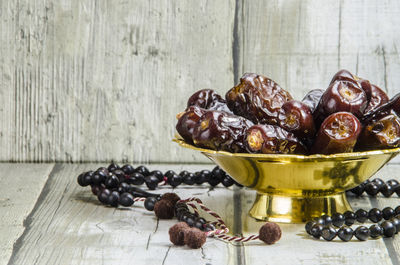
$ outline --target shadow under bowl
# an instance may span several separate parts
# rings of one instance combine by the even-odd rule
[[[400,152],[399,148],[361,152],[343,153],[328,155],[309,155],[261,154],[235,153],[199,148],[187,143],[179,138],[173,140],[183,147],[199,151],[209,158],[224,170],[236,181],[244,186],[257,191],[256,199],[249,213],[254,219],[288,223],[302,223],[325,214],[331,215],[336,212],[344,212],[352,209],[346,198],[345,191],[355,187],[368,179]]]

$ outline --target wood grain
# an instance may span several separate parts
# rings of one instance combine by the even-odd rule
[[[175,115],[185,108],[185,99],[200,88],[211,87],[224,94],[244,72],[256,72],[269,76],[299,99],[310,89],[326,87],[333,74],[340,68],[345,68],[369,80],[385,89],[391,97],[398,91],[400,63],[398,50],[400,34],[395,34],[399,21],[400,2],[396,1],[331,0],[213,1],[180,1],[176,2],[142,1],[62,1],[5,0],[0,3],[0,118],[0,161],[49,161],[80,162],[85,161],[188,162],[208,162],[201,154],[183,149],[170,141],[174,136]]]
[[[234,260],[234,247],[218,240],[209,239],[202,248],[197,250],[190,250],[185,247],[175,247],[169,241],[168,231],[169,227],[176,223],[176,220],[157,220],[152,212],[148,212],[139,204],[130,208],[113,208],[102,206],[87,188],[79,187],[76,182],[76,176],[84,170],[95,169],[100,165],[64,165],[58,164],[56,172],[52,175],[47,185],[48,194],[32,214],[32,221],[19,241],[19,247],[13,251],[9,264],[130,264],[193,264],[232,264]],[[225,188],[217,188],[210,190],[206,185],[199,187],[180,187],[178,193],[183,198],[191,196],[199,197],[208,205],[225,217],[231,226],[233,219],[232,191]],[[164,171],[168,169],[181,170],[182,166],[158,165],[152,168]],[[195,171],[205,166],[185,166],[186,170]],[[155,192],[163,193],[172,190],[166,187]]]
[[[22,165],[14,164],[0,164],[0,238],[0,264],[6,264],[12,254],[13,246],[25,230],[27,225],[30,221],[29,214],[31,212],[38,200],[43,188],[54,165],[52,164],[26,164]]]

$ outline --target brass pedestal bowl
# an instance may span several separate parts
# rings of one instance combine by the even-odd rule
[[[174,139],[183,147],[193,149],[201,152],[228,173],[231,177],[244,186],[257,191],[256,199],[249,214],[256,219],[287,223],[300,223],[325,214],[331,215],[332,213],[352,210],[346,198],[345,191],[355,187],[369,178],[400,152],[400,148],[362,152],[344,153],[329,155],[312,155],[308,156],[300,155],[264,154],[232,153],[199,148],[178,139]]]

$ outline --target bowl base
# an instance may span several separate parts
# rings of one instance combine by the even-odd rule
[[[343,213],[348,210],[353,211],[347,200],[345,193],[342,193],[318,197],[294,197],[282,195],[263,193],[257,193],[255,201],[249,213],[250,216],[258,220],[269,221],[284,223],[303,223],[312,219],[315,217],[319,217],[324,214],[331,215],[337,212]]]

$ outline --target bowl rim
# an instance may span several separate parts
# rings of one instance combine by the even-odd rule
[[[367,151],[360,152],[342,153],[332,154],[328,155],[318,154],[308,155],[286,154],[262,154],[240,153],[233,153],[225,151],[219,151],[210,149],[200,148],[188,143],[179,137],[175,136],[175,137],[172,141],[176,142],[181,146],[187,148],[210,154],[237,157],[243,157],[263,159],[274,159],[278,158],[287,159],[312,160],[318,159],[329,160],[337,158],[357,158],[367,156],[387,154],[392,154],[400,152],[400,147],[388,149],[383,149]]]

